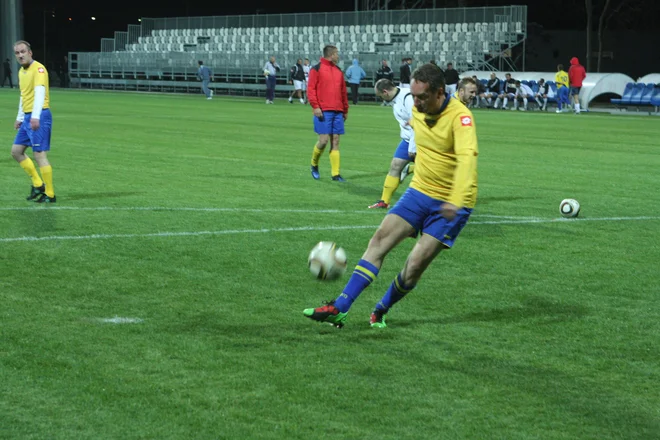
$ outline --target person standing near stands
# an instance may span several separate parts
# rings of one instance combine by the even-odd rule
[[[583,81],[586,77],[586,69],[579,63],[579,59],[577,57],[573,57],[570,61],[571,66],[569,68],[568,72],[570,84],[570,91],[574,104],[574,110],[576,114],[580,114],[580,109],[579,94],[583,84]]]
[[[569,105],[569,80],[568,73],[564,69],[563,63],[557,66],[557,72],[555,76],[555,81],[557,89],[557,108],[556,113],[561,113],[563,108],[563,104]]]
[[[446,91],[447,95],[451,95],[455,93],[457,89],[457,87],[459,80],[459,75],[457,71],[453,68],[453,64],[451,63],[447,63],[447,68],[444,73],[446,84]]]
[[[275,93],[276,81],[276,75],[280,70],[280,66],[276,62],[276,58],[272,55],[264,66],[263,70],[266,81],[266,104],[273,104],[274,97]]]
[[[293,99],[294,95],[297,95],[301,104],[304,104],[302,93],[303,85],[305,81],[305,74],[302,59],[298,59],[296,64],[290,70],[289,74],[290,78],[290,83],[294,85],[294,89],[288,99],[289,103],[293,103]]]
[[[410,81],[412,70],[411,71],[412,58],[404,58],[402,64],[400,68],[400,82],[399,87],[405,89],[410,89]]]
[[[394,78],[394,74],[392,70],[388,65],[387,60],[382,60],[381,66],[376,73],[376,81],[383,79],[387,79],[393,82]],[[380,106],[385,106],[389,105],[388,101],[383,100]]]
[[[309,77],[308,92],[309,103],[313,109],[313,116],[314,130],[318,136],[318,140],[314,147],[311,162],[311,174],[314,179],[320,179],[318,166],[320,157],[329,141],[331,146],[329,156],[331,165],[332,181],[345,182],[340,173],[340,156],[339,147],[340,135],[344,135],[344,122],[347,118],[349,108],[346,85],[343,72],[337,65],[339,58],[337,46],[327,45],[323,49],[323,56],[318,64],[311,69]]]
[[[351,91],[352,102],[355,106],[358,102],[358,94],[360,82],[366,77],[366,73],[360,65],[357,59],[353,59],[352,65],[347,69],[345,74],[347,80],[350,85]]]
[[[3,76],[2,87],[4,87],[4,85],[8,78],[10,88],[13,88],[11,65],[8,57],[3,63]]]
[[[199,67],[197,75],[198,79],[202,82],[202,90],[208,100],[211,100],[213,95],[213,91],[209,88],[209,84],[211,80],[212,73],[208,67],[203,65],[203,61],[199,60],[198,63]]]
[[[305,77],[305,81],[303,83],[303,95],[304,103],[307,103],[307,86],[309,78],[309,73],[311,69],[310,60],[307,58],[305,58],[303,64],[303,69]]]

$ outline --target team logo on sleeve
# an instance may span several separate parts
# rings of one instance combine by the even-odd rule
[[[38,72],[41,73],[45,73],[45,72],[44,68],[38,68]]]
[[[472,126],[472,118],[469,116],[461,116],[461,125],[465,127],[466,126]]]

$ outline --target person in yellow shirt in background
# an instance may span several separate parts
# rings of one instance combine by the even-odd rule
[[[410,186],[386,216],[374,234],[348,282],[339,296],[322,307],[305,309],[303,315],[316,321],[329,323],[339,328],[345,324],[349,310],[355,300],[376,278],[387,254],[407,237],[421,235],[409,255],[401,270],[371,314],[370,323],[373,328],[386,328],[385,317],[392,306],[405,297],[417,284],[425,271],[441,251],[451,248],[455,240],[468,221],[476,202],[477,192],[477,167],[478,145],[475,125],[471,111],[457,99],[453,99],[446,93],[444,76],[440,68],[432,64],[426,64],[413,71],[410,92],[415,100],[410,123],[414,131],[417,150],[415,172]]]
[[[55,203],[56,199],[53,186],[53,179],[52,168],[47,157],[47,153],[50,149],[50,145],[52,125],[52,115],[50,111],[49,86],[48,72],[43,64],[33,60],[31,47],[28,42],[21,40],[14,43],[14,54],[21,67],[18,73],[20,96],[18,112],[14,127],[18,132],[12,146],[11,154],[32,180],[32,187],[27,200],[39,203]],[[33,162],[25,153],[28,148],[32,148],[34,158],[40,168],[41,176],[37,171]]]
[[[557,66],[557,72],[555,76],[555,80],[557,91],[557,113],[561,113],[563,105],[569,105],[569,78],[568,74],[564,69],[563,63]]]

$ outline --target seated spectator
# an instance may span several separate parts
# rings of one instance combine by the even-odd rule
[[[539,87],[538,91],[535,93],[534,97],[539,106],[539,109],[543,111],[547,111],[547,106],[549,91],[549,83],[548,85],[542,77],[538,83]]]
[[[522,111],[527,111],[528,107],[528,99],[534,96],[532,89],[528,85],[520,83],[522,82],[517,80],[515,82],[516,91],[514,103],[514,108],[511,110],[518,110],[519,103],[522,99],[523,107]]]
[[[505,90],[501,92],[497,99],[493,108],[497,109],[500,101],[503,101],[502,109],[506,109],[508,104],[509,99],[514,99],[517,91],[515,84],[516,80],[512,78],[510,72],[505,75]]]

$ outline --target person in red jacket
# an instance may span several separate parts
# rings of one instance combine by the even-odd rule
[[[586,75],[586,71],[584,67],[580,64],[577,57],[573,57],[570,61],[571,66],[570,66],[568,71],[570,87],[570,91],[574,104],[575,113],[578,114],[580,113],[579,93],[583,84],[583,80],[585,79]]]
[[[338,66],[339,56],[337,47],[330,45],[323,47],[323,56],[318,64],[312,67],[309,74],[307,92],[309,102],[313,109],[314,130],[319,137],[313,151],[311,163],[311,173],[313,178],[318,180],[320,176],[318,166],[320,157],[329,141],[331,145],[329,154],[331,166],[332,180],[342,182],[346,181],[340,176],[340,160],[339,145],[340,135],[344,134],[344,125],[348,112],[348,102],[347,91],[344,78],[344,74]]]

